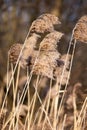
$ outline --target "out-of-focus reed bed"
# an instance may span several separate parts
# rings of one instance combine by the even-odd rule
[[[82,85],[80,82],[71,86],[69,82],[73,61],[76,44],[78,40],[82,42],[86,42],[86,29],[84,28],[84,24],[86,27],[86,16],[81,18],[77,23],[75,27],[72,32],[72,34],[67,52],[67,53],[63,55],[59,51],[59,43],[63,37],[64,34],[62,32],[56,31],[54,25],[59,25],[60,23],[59,19],[55,16],[51,14],[43,14],[35,20],[32,24],[30,28],[27,36],[25,40],[24,44],[16,43],[18,44],[13,44],[8,53],[7,75],[5,79],[6,85],[5,95],[0,112],[0,126],[1,130],[83,130],[87,130],[87,99],[86,95],[81,91]],[[39,48],[35,47],[39,45]],[[80,38],[82,34],[82,39]],[[72,47],[72,52],[70,51]]]

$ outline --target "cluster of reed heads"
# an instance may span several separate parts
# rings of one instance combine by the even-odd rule
[[[77,108],[77,92],[81,85],[80,83],[75,84],[73,87],[69,85],[69,81],[71,72],[75,49],[77,41],[87,43],[87,15],[80,18],[74,28],[72,34],[66,54],[62,55],[59,51],[59,43],[65,34],[56,30],[56,26],[60,24],[59,18],[52,14],[47,14],[47,13],[40,16],[34,21],[32,23],[26,38],[23,44],[17,43],[12,45],[8,53],[7,78],[6,89],[6,93],[2,105],[0,113],[0,126],[1,130],[78,130],[87,129],[87,120],[86,122],[87,116],[87,99],[86,97],[79,111]],[[10,109],[9,104],[8,98],[11,90],[12,102]],[[42,99],[41,95],[41,91],[45,95]],[[72,46],[72,54],[70,51]],[[33,94],[32,92],[33,89]]]

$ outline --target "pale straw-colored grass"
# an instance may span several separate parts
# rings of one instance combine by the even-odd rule
[[[6,91],[0,114],[3,111],[6,104],[6,101],[8,96],[8,92],[12,89],[13,95],[13,102],[11,110],[11,112],[9,112],[9,115],[3,126],[2,130],[5,130],[6,127],[9,126],[8,130],[37,130],[41,129],[42,130],[65,130],[65,128],[67,121],[67,115],[64,111],[64,104],[67,87],[68,86],[71,72],[74,56],[77,40],[74,33],[75,33],[76,25],[72,32],[72,34],[66,56],[64,61],[64,65],[57,66],[56,60],[58,59],[62,60],[62,56],[60,57],[61,54],[56,50],[57,44],[62,36],[64,34],[60,33],[62,32],[54,31],[54,24],[59,24],[59,22],[58,18],[53,15],[47,14],[43,15],[41,15],[38,19],[33,22],[28,33],[17,60],[15,65],[14,66],[11,62],[11,67],[9,63],[9,59],[8,57],[7,70],[7,93]],[[74,108],[73,114],[73,118],[74,118],[71,130],[83,130],[86,123],[87,103],[87,96],[84,102],[80,111],[77,110],[76,95],[76,89],[74,88],[72,94],[73,98],[73,110]],[[37,43],[38,38],[40,38],[39,34],[37,39],[37,35],[33,35],[33,34],[38,33],[44,34],[43,33],[45,32],[49,32],[49,34],[45,36],[45,37],[40,44],[40,47],[37,53],[33,63],[30,72],[29,72],[27,68],[26,81],[21,94],[20,96],[19,92],[19,87],[18,89],[20,78],[20,70],[21,70],[20,66],[24,68],[24,67],[28,68],[27,64],[29,60],[27,60],[29,56],[32,56],[32,53],[28,53],[30,48],[32,52],[35,52],[34,47]],[[42,100],[40,96],[40,90],[41,88],[39,87],[41,80],[42,76],[45,76],[50,79],[49,89],[47,94],[45,98]],[[23,107],[19,107],[24,104],[24,101],[27,94],[27,100],[26,109],[27,113],[25,115],[25,119],[23,124],[22,120],[21,122],[20,115],[21,108],[23,111]],[[67,71],[67,77],[65,81],[65,88],[61,91],[62,82]],[[34,82],[32,86],[30,86],[31,81],[34,73],[35,74],[37,75],[36,82]],[[58,68],[57,69],[59,72],[58,67],[61,68],[60,71],[59,75],[55,75],[55,79],[54,76],[54,69]],[[34,44],[30,45],[32,42],[28,39],[34,36],[36,36],[36,38]],[[39,106],[36,112],[35,110],[36,104],[38,99],[40,105]],[[31,97],[30,91],[30,87],[32,87],[33,90],[34,88],[34,93]],[[71,46],[73,46],[73,48],[72,53],[70,57],[70,61],[69,62],[69,58]],[[9,78],[9,69],[11,69],[11,77],[9,81]],[[66,69],[67,63],[71,64],[69,65],[69,70]],[[45,26],[44,21],[48,21]],[[41,23],[39,22],[43,22],[38,27],[37,25]],[[41,31],[40,29],[41,25],[42,26]],[[54,80],[55,84],[53,85]],[[61,96],[61,101],[60,99]]]

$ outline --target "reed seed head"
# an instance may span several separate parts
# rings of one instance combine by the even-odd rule
[[[9,55],[9,59],[11,63],[15,64],[17,60],[21,50],[22,46],[20,43],[15,43],[17,44],[13,44],[10,49],[8,53]]]
[[[56,15],[48,14],[44,14],[42,15],[35,20],[32,24],[30,29],[30,33],[40,33],[40,34],[48,32],[52,32],[54,29],[54,25],[59,24],[60,24],[60,22],[58,18],[59,17],[54,16]]]
[[[82,42],[87,43],[87,15],[83,16],[78,20],[78,21],[75,27],[74,34],[74,39],[76,39],[78,41]]]
[[[22,54],[20,60],[20,66],[21,64],[22,68],[26,68],[26,66],[28,66],[30,61],[32,57],[32,55],[36,54],[36,53],[35,49],[34,49],[37,43],[37,41],[40,37],[40,35],[33,33],[32,35],[27,38],[29,39],[26,39],[24,49],[23,48]]]
[[[40,50],[47,51],[55,51],[57,46],[57,44],[63,35],[63,33],[56,31],[52,31],[54,32],[49,33],[42,41],[40,44]]]
[[[49,21],[48,20],[54,25],[61,24],[60,20],[59,19],[59,18],[52,14],[44,13],[46,14],[42,14],[42,15],[38,17],[44,19],[45,21]]]
[[[39,75],[47,76],[49,78],[53,78],[53,74],[54,76],[53,72],[56,67],[56,65],[57,67],[59,62],[58,61],[60,58],[60,54],[57,50],[56,48],[57,46],[57,41],[58,43],[61,38],[63,34],[59,32],[55,31],[54,31],[52,32],[47,35],[46,36],[42,41],[40,44],[40,52],[37,60],[35,64],[33,72],[36,74],[41,74]],[[61,64],[60,65],[61,67]]]

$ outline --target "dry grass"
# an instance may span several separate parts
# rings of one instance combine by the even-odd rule
[[[83,35],[82,39],[81,39],[80,34],[78,31],[80,29],[77,25],[79,25],[77,22],[77,24],[75,28],[74,28],[72,32],[72,36],[69,45],[68,50],[66,55],[63,55],[58,52],[57,48],[59,40],[61,39],[63,35],[61,32],[55,31],[54,26],[56,24],[60,24],[59,20],[56,16],[49,14],[43,14],[34,21],[31,26],[27,36],[23,45],[19,44],[17,44],[13,45],[9,51],[9,56],[7,68],[7,81],[6,85],[7,89],[0,113],[0,126],[1,130],[86,130],[87,128],[87,98],[85,95],[84,101],[81,106],[81,109],[78,110],[77,102],[78,96],[78,95],[82,95],[81,91],[79,91],[79,89],[81,85],[79,84],[74,84],[76,85],[70,87],[69,82],[72,66],[74,55],[76,44],[76,40],[80,39],[84,42],[85,42],[85,38],[86,34]],[[40,43],[39,49],[37,50],[36,51],[34,47],[38,44],[38,39],[42,38],[42,34],[46,32],[48,32],[48,33]],[[12,102],[13,103],[9,104],[9,97],[10,93],[12,98]],[[43,99],[41,96],[41,91],[46,94],[45,95]],[[72,54],[70,54],[70,50],[72,44],[73,46]],[[25,72],[21,72],[24,68]],[[75,29],[77,28],[77,32]],[[77,38],[77,34],[79,35]],[[10,60],[11,64],[9,62]]]

